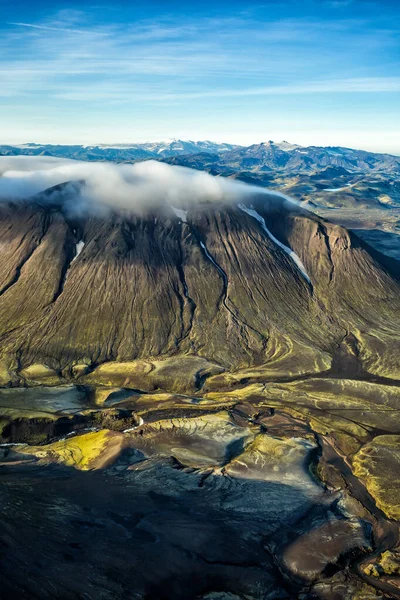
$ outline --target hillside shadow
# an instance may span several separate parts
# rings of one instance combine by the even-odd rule
[[[185,468],[173,459],[157,457],[145,461],[138,454],[124,457],[107,470],[83,472],[70,467],[55,465],[45,467],[34,464],[12,464],[2,467],[2,511],[0,515],[1,599],[98,598],[164,600],[195,600],[215,591],[226,595],[222,598],[266,598],[287,599],[297,597],[306,582],[300,577],[295,577],[283,566],[281,546],[294,541],[319,523],[326,522],[328,507],[316,501],[298,487],[269,481],[230,478]],[[315,553],[314,547],[309,556],[312,564]]]
[[[353,229],[352,231],[371,247],[395,260],[400,261],[400,233],[395,233],[378,229]],[[398,270],[400,271],[400,262],[399,261]]]

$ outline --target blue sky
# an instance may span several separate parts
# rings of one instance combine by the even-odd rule
[[[246,144],[283,139],[301,144],[342,145],[400,154],[400,12],[398,1],[325,0],[239,2],[235,0],[151,2],[103,2],[16,1],[2,5],[0,31],[0,143],[42,142],[63,143],[125,143],[169,138],[206,139]]]

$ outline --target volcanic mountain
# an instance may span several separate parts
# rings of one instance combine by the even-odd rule
[[[150,201],[138,211],[119,206],[110,193],[107,211],[70,210],[80,205],[81,185],[63,184],[22,200],[3,201],[0,205],[1,272],[0,293],[1,385],[63,382],[106,382],[133,388],[190,391],[268,379],[276,379],[322,372],[389,381],[399,379],[400,342],[398,338],[400,305],[399,263],[378,253],[347,229],[332,224],[279,195],[254,188],[230,198],[192,200],[192,191],[172,202],[170,197],[156,205]]]
[[[2,469],[2,509],[0,513],[1,597],[51,600],[73,598],[196,600],[313,598],[323,600],[400,597],[399,467],[400,463],[399,325],[400,303],[399,262],[372,249],[354,233],[311,212],[282,194],[222,177],[151,161],[129,165],[92,164],[48,158],[0,158],[0,465]],[[346,185],[348,176],[339,165],[324,175]]]

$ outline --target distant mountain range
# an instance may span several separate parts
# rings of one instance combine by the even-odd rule
[[[305,147],[283,141],[279,143],[271,141],[246,147],[228,144],[219,144],[209,141],[191,141],[173,140],[172,141],[136,144],[123,144],[90,146],[76,145],[57,145],[32,143],[16,146],[0,145],[0,155],[16,156],[20,155],[51,156],[81,160],[98,161],[128,162],[151,159],[166,160],[197,168],[210,170],[210,166],[216,173],[231,169],[235,171],[253,171],[262,172],[281,171],[287,173],[308,173],[330,166],[346,169],[348,172],[371,173],[400,174],[400,157],[340,147],[323,147],[313,146]]]
[[[153,142],[138,144],[116,144],[112,145],[102,144],[95,146],[73,145],[58,145],[30,143],[16,146],[0,145],[0,155],[7,155],[11,156],[20,155],[50,156],[80,160],[99,161],[128,162],[141,160],[166,158],[176,156],[191,155],[204,152],[208,154],[218,154],[239,149],[240,146],[225,144],[219,144],[209,141],[195,141],[169,140],[164,142]]]

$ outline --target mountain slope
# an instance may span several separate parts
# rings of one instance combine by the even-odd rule
[[[384,258],[341,227],[335,226],[287,201],[256,194],[238,206],[206,203],[174,209],[167,205],[139,216],[123,212],[102,216],[69,217],[62,202],[47,204],[41,195],[25,203],[0,205],[2,292],[0,296],[1,367],[5,381],[18,380],[18,373],[31,365],[46,365],[65,378],[74,377],[111,360],[119,363],[136,362],[129,370],[145,373],[135,381],[145,387],[146,361],[188,356],[197,365],[196,356],[208,361],[202,365],[229,371],[254,368],[289,374],[324,372],[347,355],[355,374],[361,371],[398,379],[400,292],[397,263]],[[177,370],[177,389],[186,376]]]

